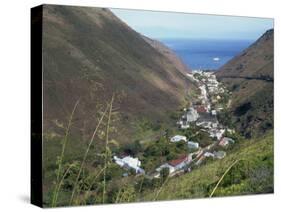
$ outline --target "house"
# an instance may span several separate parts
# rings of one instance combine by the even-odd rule
[[[178,158],[174,160],[169,161],[166,163],[162,165],[155,170],[158,172],[160,172],[162,169],[167,168],[169,169],[169,173],[171,174],[186,167],[192,160],[192,159],[191,155],[183,155]]]
[[[196,110],[192,107],[190,107],[182,117],[182,119],[183,121],[192,122],[196,121],[199,117],[199,115]]]
[[[213,153],[209,152],[205,152],[204,155],[206,157],[213,157],[213,159],[215,155]]]
[[[211,113],[213,116],[216,116],[217,114],[216,110],[212,110]]]
[[[158,174],[155,174],[155,178],[158,178],[160,175],[161,170],[165,168],[168,168],[169,170],[169,174],[173,173],[174,171],[175,173],[175,168],[167,163],[166,163],[162,165],[156,169],[156,172],[160,174],[156,175]]]
[[[188,144],[188,148],[193,149],[198,149],[199,147],[199,143],[191,141],[188,141],[187,146]]]
[[[219,145],[224,147],[230,144],[230,143],[233,144],[236,142],[232,139],[227,137],[222,137],[220,140]]]
[[[219,159],[223,159],[226,155],[226,152],[224,151],[214,151],[214,153],[213,153],[215,158]]]
[[[189,164],[189,163],[192,159],[192,157],[188,155],[183,155],[181,156],[177,159],[169,161],[168,164],[169,165],[175,169],[173,170],[178,170],[183,168],[187,165]]]
[[[201,106],[197,106],[196,109],[197,113],[206,113],[207,111],[207,110],[204,106],[200,105]]]
[[[177,124],[178,125],[182,125],[184,123],[182,122],[184,121],[181,120],[177,121],[176,125]]]
[[[170,140],[172,143],[179,142],[179,141],[183,141],[187,142],[187,140],[186,136],[178,135],[175,136],[170,139]]]
[[[211,125],[212,128],[218,128],[219,127],[219,123],[217,122],[212,122]]]
[[[217,140],[220,140],[222,137],[225,131],[225,129],[213,129],[209,130],[209,136],[212,138],[217,138]]]
[[[199,115],[196,110],[192,107],[191,106],[188,110],[184,109],[184,113],[181,117],[179,121],[177,123],[181,129],[186,129],[190,127],[189,123],[192,122],[196,121],[199,117]]]
[[[186,129],[190,127],[190,124],[189,123],[185,121],[185,123],[184,121],[180,127],[182,129]]]
[[[200,116],[197,121],[196,124],[198,126],[206,128],[217,128],[218,126],[218,121],[216,116],[212,116],[210,113],[206,113],[204,114],[200,114]]]
[[[144,174],[145,172],[141,167],[140,169],[141,163],[141,161],[137,159],[139,158],[134,158],[130,156],[127,156],[123,158],[120,158],[116,156],[113,157],[113,158],[116,164],[120,166],[120,167],[133,169],[135,170],[136,174]]]

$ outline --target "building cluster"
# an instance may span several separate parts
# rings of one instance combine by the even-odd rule
[[[189,74],[188,77],[197,82],[201,91],[198,100],[188,109],[184,108],[184,114],[180,118],[177,123],[180,129],[186,129],[191,127],[191,123],[196,123],[194,124],[202,129],[200,130],[209,133],[209,137],[213,138],[214,143],[202,149],[198,142],[189,141],[185,136],[181,135],[175,135],[169,140],[173,143],[182,141],[187,143],[188,149],[193,149],[198,151],[189,154],[195,156],[194,162],[197,165],[201,164],[204,159],[210,157],[216,159],[221,159],[225,157],[226,153],[225,151],[211,151],[215,144],[224,147],[234,143],[234,140],[230,138],[224,136],[225,130],[226,132],[226,127],[222,125],[218,122],[217,116],[219,112],[224,108],[220,106],[216,108],[217,101],[221,99],[221,95],[226,91],[220,84],[213,73],[209,72],[199,71],[193,71],[193,75]],[[172,165],[168,162],[158,167],[156,171],[158,171],[165,167],[169,167],[170,173],[180,169],[171,168]],[[185,165],[189,164],[192,160],[191,158],[188,162],[188,164],[185,160]]]
[[[179,121],[177,121],[177,125],[178,125],[180,129],[185,129],[190,128],[190,124],[192,123],[196,123],[194,124],[202,129],[200,130],[207,132],[211,138],[213,138],[219,140],[221,139],[225,131],[224,126],[220,125],[217,118],[217,114],[215,110],[213,110],[209,112],[208,111],[204,106],[200,105],[200,106],[193,107],[193,106],[186,110],[184,114],[180,117]],[[172,142],[176,142],[182,138],[178,135],[174,137],[173,137],[171,141]]]
[[[209,136],[217,140],[220,140],[225,132],[225,127],[220,124],[217,119],[217,114],[224,108],[220,105],[215,103],[221,99],[221,95],[226,91],[222,85],[217,80],[215,75],[211,72],[201,71],[196,69],[193,73],[194,82],[195,80],[198,84],[201,92],[199,96],[198,101],[187,110],[186,109],[184,114],[177,123],[181,129],[185,129],[190,127],[190,123],[194,122],[197,126],[202,128],[202,130],[208,132]]]
[[[148,177],[156,178],[160,177],[162,169],[169,169],[169,175],[172,176],[182,172],[190,172],[193,165],[200,165],[206,158],[221,159],[226,156],[226,151],[215,151],[213,147],[218,146],[223,148],[236,142],[232,139],[224,136],[226,129],[228,132],[232,131],[218,122],[217,115],[224,108],[216,103],[221,99],[221,96],[225,90],[220,84],[213,73],[201,71],[193,71],[193,74],[187,74],[187,77],[198,83],[200,91],[201,91],[198,100],[191,105],[188,109],[184,107],[183,113],[177,122],[178,127],[181,129],[186,129],[191,127],[191,123],[195,124],[202,131],[207,132],[214,142],[206,147],[202,148],[199,143],[188,139],[185,135],[175,135],[170,138],[171,143],[183,142],[186,143],[188,151],[184,154],[173,160],[167,161],[156,168],[154,173]],[[121,158],[114,156],[114,162],[121,167],[128,170],[130,169],[134,170],[136,174],[145,174],[145,171],[141,167],[141,162],[138,158],[134,158],[130,156],[126,156]]]
[[[174,135],[176,136],[171,137],[170,142],[174,143],[179,142],[186,142],[188,148],[191,149],[198,149],[200,147],[198,142],[188,141],[186,136],[178,135]]]

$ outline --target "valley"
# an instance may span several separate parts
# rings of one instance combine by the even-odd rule
[[[44,21],[43,52],[43,95],[44,99],[43,106],[43,203],[45,207],[135,202],[161,200],[267,193],[273,193],[273,43],[273,30],[268,31],[252,45],[229,61],[218,70],[191,70],[174,51],[159,41],[150,38],[136,31],[116,16],[109,9],[81,7],[45,5],[43,12]]]

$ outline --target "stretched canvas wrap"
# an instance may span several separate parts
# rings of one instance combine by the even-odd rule
[[[241,195],[273,193],[273,103],[274,63],[273,42],[274,36],[273,19],[180,13],[52,5],[42,5],[31,9],[31,169],[31,202],[41,207],[52,207],[122,203],[219,197]]]

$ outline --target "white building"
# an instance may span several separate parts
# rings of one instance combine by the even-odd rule
[[[161,170],[165,168],[168,168],[169,170],[169,174],[173,173],[175,171],[175,167],[172,166],[167,163],[166,163],[162,165],[155,170],[160,173]],[[155,175],[158,177],[161,175],[159,174],[160,175]]]
[[[183,121],[192,122],[196,121],[199,117],[199,115],[196,110],[192,107],[190,107],[188,111],[182,116],[182,119]]]
[[[186,167],[192,160],[192,155],[187,155],[189,156],[183,155],[177,159],[173,160],[170,161],[162,165],[155,170],[158,172],[160,172],[162,169],[167,168],[169,169],[169,173],[171,174],[176,171],[180,170]]]
[[[206,157],[214,157],[214,154],[210,152],[205,152],[204,155]]]
[[[134,158],[130,156],[127,156],[123,158],[122,159],[117,157],[118,156],[114,156],[115,163],[122,167],[126,168],[130,168],[134,169],[136,173],[145,173],[145,172],[141,167],[140,169],[141,163],[141,161],[137,159],[139,158]]]
[[[196,121],[196,126],[198,126],[206,129],[217,128],[218,126],[218,122],[206,121],[198,121],[197,123]]]
[[[187,146],[188,144],[188,148],[193,149],[198,149],[199,147],[199,143],[191,141],[188,141]]]
[[[223,139],[222,137],[219,143],[219,145],[224,147],[225,146],[229,145],[230,143],[233,144],[236,142],[232,139],[227,137],[223,137]]]
[[[183,141],[187,142],[187,140],[186,136],[178,135],[176,135],[169,140],[173,143],[181,141]]]
[[[222,137],[225,131],[225,129],[213,129],[209,130],[209,135],[211,138],[215,138],[216,136],[217,140],[220,140]]]
[[[211,114],[215,116],[216,114],[217,116],[217,114],[216,110],[213,110],[212,109]]]

